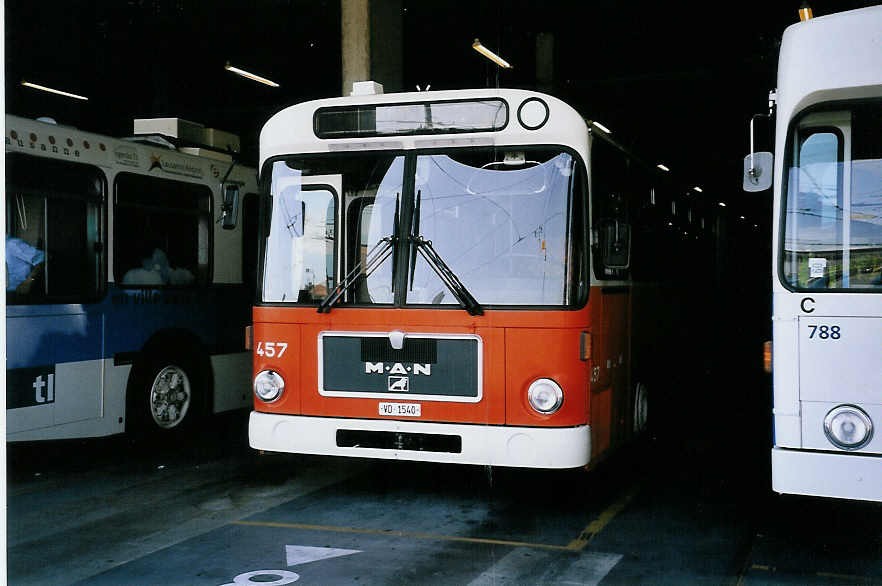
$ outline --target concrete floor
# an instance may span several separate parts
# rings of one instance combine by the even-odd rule
[[[507,470],[472,467],[255,454],[247,448],[244,416],[224,417],[214,437],[187,438],[177,443],[138,443],[125,438],[8,446],[8,584],[273,584],[549,584],[882,584],[882,505],[773,496],[769,490],[763,442],[748,450],[725,447],[726,429],[694,441],[686,434],[659,434],[588,473]]]

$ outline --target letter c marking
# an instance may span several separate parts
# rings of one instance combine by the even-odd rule
[[[802,300],[800,305],[803,312],[807,313],[811,313],[815,311],[813,304],[811,307],[807,307],[807,303],[815,304],[815,299],[806,297]]]

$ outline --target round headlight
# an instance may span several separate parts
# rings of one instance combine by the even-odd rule
[[[824,419],[824,430],[827,437],[834,445],[846,450],[857,450],[867,445],[872,438],[873,432],[872,422],[868,415],[861,409],[852,405],[841,405],[831,410]]]
[[[263,370],[255,377],[253,385],[255,394],[265,402],[271,402],[275,401],[282,395],[285,385],[284,379],[277,372],[270,370]]]
[[[545,378],[535,380],[528,389],[528,401],[533,409],[542,414],[551,414],[557,411],[561,406],[563,402],[563,392],[561,388],[555,381]]]

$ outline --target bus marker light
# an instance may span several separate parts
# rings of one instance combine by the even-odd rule
[[[764,372],[768,374],[772,374],[772,345],[771,341],[765,341],[763,345],[763,362]]]
[[[546,415],[554,413],[561,407],[563,400],[563,392],[561,388],[555,381],[545,378],[535,380],[528,389],[528,400],[532,408],[541,414]]]
[[[824,419],[824,430],[827,437],[837,447],[847,450],[857,450],[867,445],[872,438],[873,432],[872,422],[868,415],[861,409],[852,405],[842,405],[831,410]]]
[[[252,350],[254,345],[253,344],[253,325],[249,325],[245,327],[245,350]]]
[[[273,402],[279,399],[284,391],[285,383],[281,375],[274,371],[270,370],[263,370],[255,377],[253,385],[255,394],[263,401],[268,403]]]
[[[589,360],[591,356],[592,346],[592,340],[590,332],[586,331],[582,331],[580,338],[580,360],[585,361]]]

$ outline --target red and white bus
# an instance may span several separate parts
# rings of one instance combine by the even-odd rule
[[[260,138],[262,200],[258,300],[253,312],[254,405],[249,428],[250,446],[265,451],[538,468],[572,468],[590,465],[646,427],[649,375],[660,368],[654,334],[666,325],[673,299],[658,299],[662,273],[687,243],[711,231],[711,225],[661,187],[662,171],[641,163],[612,141],[606,129],[554,97],[523,90],[479,89],[412,93],[355,95],[309,102],[286,108],[267,121]]]

